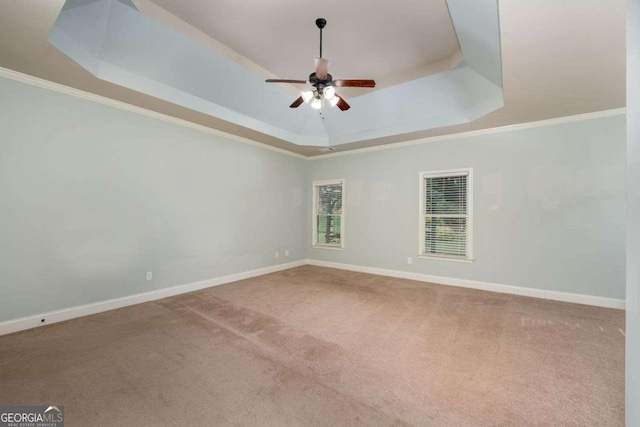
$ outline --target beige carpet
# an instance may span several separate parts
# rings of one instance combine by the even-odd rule
[[[436,285],[338,270],[307,266],[6,336],[0,337],[0,404],[64,404],[68,426],[252,425],[259,426],[308,425],[538,426],[622,426],[624,418],[624,313],[620,311]]]

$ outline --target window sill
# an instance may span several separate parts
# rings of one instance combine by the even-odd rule
[[[317,249],[337,250],[340,251],[344,250],[344,248],[340,246],[334,246],[316,245],[312,245],[312,248]]]
[[[447,261],[463,263],[472,263],[476,260],[475,259],[469,258],[460,258],[454,257],[440,256],[422,255],[418,255],[419,258],[424,259],[434,260],[441,261]]]

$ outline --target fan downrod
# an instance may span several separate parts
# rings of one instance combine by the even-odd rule
[[[315,90],[313,91],[303,90],[300,97],[291,104],[289,108],[297,108],[305,102],[311,102],[310,93],[315,97],[312,107],[317,109],[321,107],[323,103],[317,104],[317,100],[322,100],[326,88],[341,87],[350,87],[371,88],[375,87],[375,81],[366,79],[339,79],[334,81],[332,75],[328,73],[328,65],[329,61],[323,57],[323,30],[328,22],[323,18],[318,18],[314,21],[319,30],[319,55],[316,60],[315,72],[311,73],[308,80],[280,79],[267,79],[266,83],[310,84]],[[335,90],[332,90],[333,95],[329,99],[332,106],[337,106],[342,112],[347,110],[351,107],[342,97],[335,94]],[[330,96],[329,91],[326,96]]]

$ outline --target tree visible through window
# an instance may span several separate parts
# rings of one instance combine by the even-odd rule
[[[469,207],[470,170],[436,173],[421,173],[422,210],[421,225],[421,243],[420,254],[428,256],[438,256],[462,258],[471,258],[469,240],[470,242],[470,205]]]
[[[343,211],[342,207],[343,199],[343,180],[330,181],[314,183],[314,245],[323,246],[331,246],[342,247],[343,219],[342,220]]]

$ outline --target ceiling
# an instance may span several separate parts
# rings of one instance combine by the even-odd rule
[[[329,22],[323,33],[323,56],[331,61],[331,73],[338,78],[377,78],[448,58],[460,48],[445,0],[397,0],[393,2],[378,2],[373,8],[370,0],[325,0],[321,3],[305,1],[223,0],[152,0],[159,6],[277,76],[306,79],[314,67],[313,58],[319,55],[319,32],[314,23],[316,18],[323,17]]]
[[[325,56],[331,59],[331,72],[338,77],[344,68],[346,78],[373,77],[379,79],[392,75],[414,78],[454,66],[458,42],[447,37],[451,20],[441,19],[446,10],[441,1],[408,1],[398,12],[377,8],[361,8],[357,2],[345,9],[345,5],[324,8],[316,3],[292,0],[268,1],[269,9],[261,10],[261,2],[232,2],[188,0],[156,0],[159,5],[146,0],[136,1],[143,13],[165,22],[181,26],[184,33],[207,44],[261,75],[297,78],[317,54],[317,30],[312,24],[317,14],[323,15],[329,22],[326,33]],[[500,27],[504,107],[468,123],[419,131],[399,132],[381,137],[371,137],[335,147],[339,151],[465,131],[481,129],[623,107],[625,102],[625,0],[569,0],[561,2],[500,0]],[[63,0],[4,0],[0,6],[0,66],[170,115],[305,155],[321,154],[316,148],[296,145],[277,137],[98,79],[49,44],[47,38],[63,5]],[[415,12],[420,7],[427,8],[440,24],[420,25],[426,17]],[[358,61],[342,59],[357,52]],[[362,75],[359,70],[371,70],[372,75]],[[402,40],[402,46],[394,48],[395,40]],[[243,8],[234,11],[236,3],[242,3]]]
[[[359,141],[468,122],[503,106],[501,54],[497,0],[447,0],[450,19],[455,27],[463,58],[455,67],[386,87],[348,100],[353,108],[346,112],[326,105],[318,111],[307,107],[292,109],[288,107],[294,98],[281,84],[266,84],[263,77],[252,69],[196,40],[172,26],[145,14],[129,0],[67,0],[49,35],[49,42],[98,78],[270,135],[301,146],[332,147]],[[336,91],[344,97],[342,89]]]

